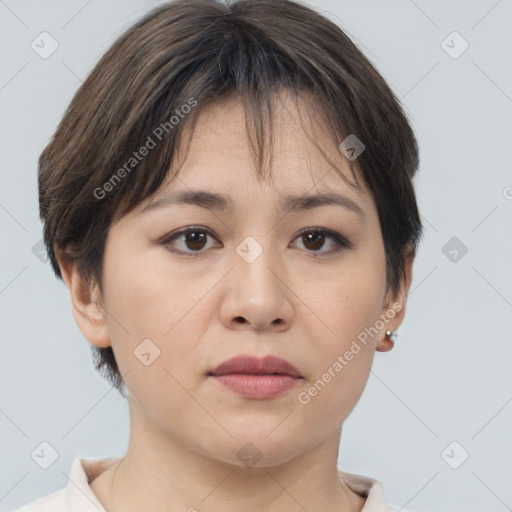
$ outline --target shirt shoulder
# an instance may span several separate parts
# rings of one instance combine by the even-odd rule
[[[93,492],[89,484],[95,478],[113,464],[119,460],[118,458],[96,459],[85,459],[77,457],[73,462],[68,480],[67,486],[44,496],[38,499],[8,512],[105,512],[105,510]]]
[[[361,496],[366,498],[366,501],[361,512],[406,512],[408,511],[390,504],[385,501],[383,485],[381,481],[362,475],[349,473],[338,470],[339,475],[340,477],[350,489]]]

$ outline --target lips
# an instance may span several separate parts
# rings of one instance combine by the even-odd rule
[[[294,377],[298,378],[302,377],[297,368],[287,361],[275,356],[267,356],[263,358],[259,358],[252,356],[237,356],[224,362],[211,371],[208,375],[219,376],[234,374],[259,375],[281,375]]]

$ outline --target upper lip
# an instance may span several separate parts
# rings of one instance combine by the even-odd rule
[[[221,375],[232,374],[272,375],[271,374],[287,375],[299,378],[302,377],[297,368],[287,361],[281,358],[271,355],[261,358],[245,355],[237,356],[223,362],[208,374],[217,376]]]

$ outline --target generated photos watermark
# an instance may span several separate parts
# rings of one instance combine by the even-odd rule
[[[96,199],[101,200],[105,198],[122,180],[125,177],[148,155],[150,151],[156,147],[170,131],[174,129],[198,103],[194,98],[190,98],[187,103],[175,110],[175,115],[172,115],[169,120],[157,126],[147,138],[145,142],[138,150],[133,152],[131,157],[126,161],[124,165],[115,171],[109,179],[100,187],[94,188],[94,195]]]
[[[339,355],[336,360],[317,381],[305,391],[301,391],[297,397],[298,402],[304,405],[310,404],[312,398],[318,395],[349,363],[362,349],[358,341],[364,346],[367,345],[369,337],[372,338],[378,334],[390,320],[392,320],[403,307],[400,303],[396,302],[385,313],[380,315],[378,320],[370,327],[366,328],[357,335],[357,339],[354,339],[350,347],[343,355]]]

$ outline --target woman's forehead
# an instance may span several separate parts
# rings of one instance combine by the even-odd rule
[[[361,175],[355,163],[348,160],[339,149],[339,143],[326,122],[310,104],[300,99],[298,105],[285,90],[276,102],[277,106],[272,115],[272,125],[264,124],[266,142],[264,148],[264,158],[272,157],[271,174],[273,183],[280,182],[292,186],[302,181],[316,183],[322,180],[334,187],[340,180],[340,173],[356,190],[360,189]],[[189,127],[185,127],[179,145],[176,149],[173,167],[182,174],[193,168],[195,173],[218,179],[227,172],[231,178],[235,170],[239,176],[255,170],[255,162],[250,149],[251,125],[247,125],[243,103],[239,97],[233,95],[211,103],[200,111],[192,133]],[[269,129],[272,129],[272,144],[269,144]]]

